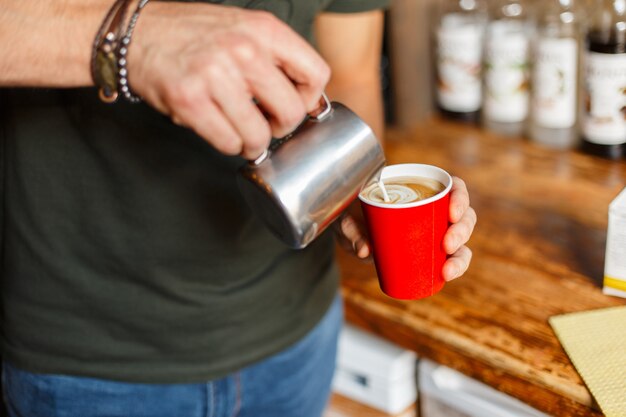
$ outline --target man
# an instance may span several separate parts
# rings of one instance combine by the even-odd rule
[[[235,172],[244,159],[254,159],[266,149],[271,137],[281,137],[293,130],[308,112],[314,110],[323,91],[357,111],[379,134],[383,132],[378,70],[384,0],[236,0],[211,3],[150,2],[141,12],[127,53],[128,84],[145,102],[105,104],[98,99],[89,70],[93,40],[113,0],[0,0],[0,85],[7,87],[2,92],[2,318],[5,397],[10,416],[183,416],[319,417],[327,401],[341,316],[332,240],[328,232],[303,251],[291,251],[275,239],[256,219],[235,188]],[[445,248],[452,256],[443,268],[447,280],[462,275],[472,257],[466,245],[476,220],[464,185],[458,178],[452,194],[451,227],[446,237]],[[360,257],[368,257],[370,249],[356,222],[348,216],[338,228]],[[311,40],[314,21],[318,53],[304,39]]]

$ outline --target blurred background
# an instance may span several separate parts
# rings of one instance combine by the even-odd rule
[[[589,354],[573,357],[562,348],[568,341],[554,332],[548,321],[556,315],[625,305],[626,290],[626,267],[626,197],[616,197],[626,187],[626,0],[393,0],[386,14],[386,32],[381,66],[387,129],[386,155],[391,163],[422,162],[445,167],[466,181],[480,221],[469,245],[475,254],[466,278],[450,284],[436,297],[405,305],[378,295],[373,270],[340,257],[348,323],[342,334],[333,401],[325,417],[548,417],[599,417],[609,401],[626,397],[626,391],[613,391],[604,396],[579,366],[606,356],[608,341],[601,337],[594,352],[591,339],[581,342]],[[619,378],[608,374],[602,380],[608,386]],[[625,329],[625,321],[612,321],[617,329]],[[626,357],[623,345],[617,354]]]

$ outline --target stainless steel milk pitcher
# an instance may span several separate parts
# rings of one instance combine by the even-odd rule
[[[246,164],[240,169],[238,177],[239,188],[250,207],[274,234],[292,248],[304,248],[326,229],[358,195],[364,185],[379,173],[385,163],[384,153],[371,128],[354,113],[340,103],[330,103],[324,94],[321,108],[311,115],[289,136],[276,142],[259,158]]]

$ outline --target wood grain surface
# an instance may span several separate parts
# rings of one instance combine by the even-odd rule
[[[437,165],[467,181],[473,206],[478,214],[478,223],[470,244],[474,257],[470,269],[463,278],[448,284],[438,295],[420,301],[398,301],[385,296],[379,288],[373,264],[360,261],[338,250],[348,320],[437,362],[458,370],[553,416],[602,416],[548,324],[548,318],[554,315],[626,304],[626,300],[603,295],[601,291],[607,220],[608,204],[626,184],[626,163],[603,160],[573,151],[555,151],[537,146],[524,140],[499,137],[475,128],[430,119],[408,133],[390,132],[385,152],[389,163],[417,162]]]
[[[323,417],[417,417],[416,405],[412,405],[400,413],[394,415],[388,414],[360,403],[338,394],[334,393],[326,410]]]

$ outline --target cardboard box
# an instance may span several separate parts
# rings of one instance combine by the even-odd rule
[[[333,390],[339,394],[366,405],[392,415],[402,412],[415,402],[417,397],[416,376],[416,356],[414,352],[399,347],[379,337],[346,324],[340,336],[337,366],[333,382]]]
[[[609,204],[609,215],[607,237],[607,243],[605,257],[604,282],[603,291],[605,294],[622,297],[626,297],[626,188]]]

